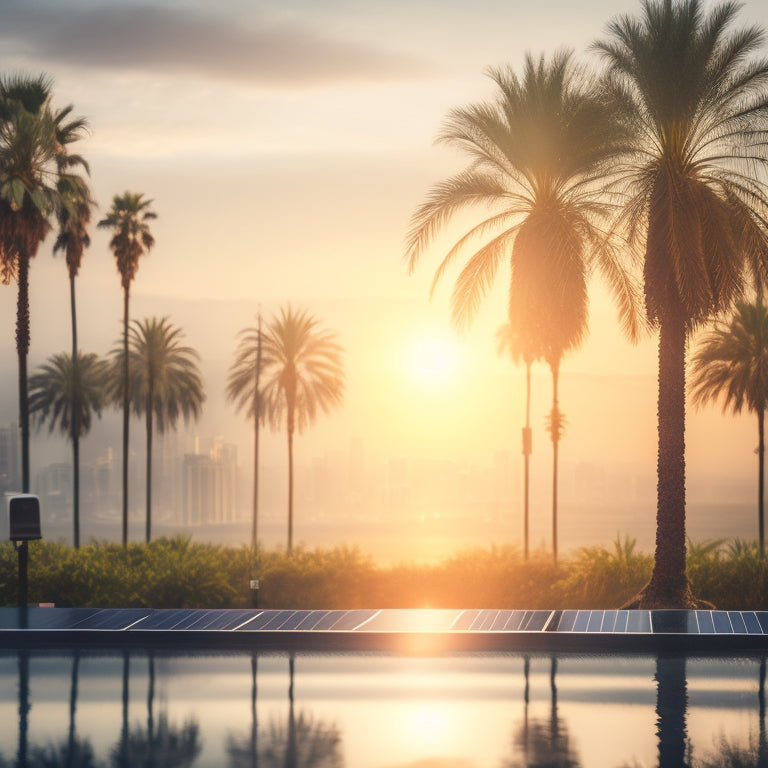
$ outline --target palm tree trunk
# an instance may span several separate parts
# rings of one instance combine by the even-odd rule
[[[129,413],[129,377],[128,344],[129,300],[129,292],[127,287],[124,291],[123,336],[123,448],[122,481],[123,490],[122,507],[122,539],[123,547],[127,548],[128,534],[128,489]]]
[[[526,361],[526,417],[523,435],[524,473],[524,559],[529,560],[529,507],[530,485],[530,456],[532,452],[532,437],[530,423],[531,387],[531,363]]]
[[[658,447],[657,526],[654,568],[651,580],[642,592],[639,608],[695,608],[696,604],[686,574],[685,507],[685,369],[686,329],[681,313],[670,312],[660,323],[658,398]]]
[[[758,433],[759,437],[758,452],[758,462],[759,466],[758,471],[758,517],[759,539],[759,550],[761,559],[765,557],[764,534],[764,473],[765,451],[765,444],[764,423],[765,411],[761,409],[758,412]]]
[[[19,404],[19,422],[21,437],[22,493],[30,493],[30,434],[27,377],[27,359],[30,341],[29,294],[29,257],[22,249],[18,249],[18,283],[16,333],[16,343],[18,358]]]
[[[146,453],[146,522],[145,535],[146,543],[149,544],[151,539],[152,477],[152,451],[153,423],[152,402],[153,398],[151,388],[146,403],[146,430],[147,434]]]
[[[72,340],[72,365],[73,387],[72,417],[71,432],[73,451],[73,541],[75,549],[79,548],[80,542],[79,490],[80,486],[79,459],[79,439],[81,428],[80,418],[81,414],[81,398],[79,368],[76,313],[75,284],[75,276],[70,274],[70,293]]]
[[[261,315],[259,312],[257,331],[257,345],[254,390],[254,465],[253,498],[252,541],[252,549],[255,556],[258,544],[258,485],[259,463],[259,422],[261,406],[260,399],[260,382],[262,347],[261,338]]]
[[[78,693],[80,651],[76,649],[73,653],[73,658],[71,674],[69,721],[67,756],[66,766],[72,766],[75,758],[76,734],[76,712]]]
[[[80,527],[79,504],[79,458],[80,454],[79,447],[79,435],[73,431],[72,440],[73,468],[73,545],[76,550],[80,545]]]
[[[557,563],[558,555],[558,539],[557,520],[558,498],[558,472],[559,450],[560,424],[558,398],[559,374],[559,360],[552,365],[553,391],[553,403],[551,423],[552,432],[553,454],[552,497],[552,524],[553,558],[554,562]]]
[[[293,530],[293,431],[290,427],[288,430],[288,537],[287,552],[288,556],[292,556]]]
[[[258,543],[258,483],[259,461],[259,420],[257,411],[254,427],[254,470],[253,493],[252,530],[251,545],[254,555],[257,549]]]

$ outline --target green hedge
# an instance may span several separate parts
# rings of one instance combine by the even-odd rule
[[[513,546],[465,550],[435,565],[413,564],[380,567],[357,548],[299,549],[289,558],[283,552],[259,550],[252,559],[250,549],[195,543],[188,538],[179,537],[126,547],[109,543],[91,543],[76,550],[67,545],[42,541],[30,543],[29,603],[48,602],[66,606],[187,608],[237,608],[253,604],[248,579],[259,578],[259,606],[267,608],[454,608],[617,608],[634,595],[650,579],[652,556],[636,552],[633,540],[617,540],[612,547],[585,547],[555,565],[547,552],[535,552],[527,562]],[[689,544],[688,571],[696,595],[722,609],[768,609],[768,571],[753,542],[736,541]],[[17,600],[17,555],[9,541],[0,543],[0,605],[13,606]]]

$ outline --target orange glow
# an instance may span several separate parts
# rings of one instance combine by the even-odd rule
[[[444,332],[429,331],[420,333],[412,338],[405,352],[405,365],[408,378],[413,384],[426,388],[431,388],[447,386],[456,380],[461,365],[461,355],[458,345],[452,337]]]

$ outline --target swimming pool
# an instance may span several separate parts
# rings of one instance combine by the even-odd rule
[[[192,653],[168,649],[70,650],[0,650],[0,766],[188,766],[362,768],[511,768],[515,766],[682,766],[733,765],[727,755],[738,752],[748,766],[766,764],[765,655],[599,654],[457,653],[421,656],[382,653],[272,652],[239,651]]]

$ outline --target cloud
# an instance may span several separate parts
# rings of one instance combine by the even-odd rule
[[[301,87],[331,83],[367,80],[401,79],[426,70],[423,62],[358,43],[340,40],[294,20],[288,21],[252,16],[236,24],[230,20],[181,8],[123,4],[92,7],[73,7],[71,3],[42,4],[25,0],[0,0],[0,44],[24,53],[27,57],[79,67],[180,74],[217,79],[232,79],[257,85]]]

